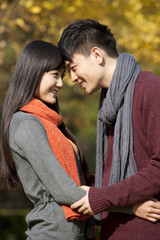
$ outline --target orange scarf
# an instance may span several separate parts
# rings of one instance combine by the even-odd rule
[[[47,133],[48,138],[51,148],[61,165],[71,178],[76,182],[79,187],[80,185],[80,181],[78,171],[74,154],[70,141],[63,134],[58,128],[58,127],[63,121],[62,122],[62,117],[56,112],[49,108],[41,101],[37,99],[33,98],[30,102],[21,108],[20,110],[28,113],[33,115],[39,119],[42,123]],[[82,221],[86,220],[87,216],[82,215],[77,212],[72,210],[69,206],[63,205],[62,204],[63,210],[64,212],[67,220],[77,220]]]

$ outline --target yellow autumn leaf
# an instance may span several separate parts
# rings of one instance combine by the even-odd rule
[[[42,5],[45,9],[49,10],[53,10],[54,8],[54,4],[50,2],[46,1],[42,3]]]
[[[15,22],[19,27],[23,28],[25,25],[24,20],[20,18],[17,18],[15,21]]]
[[[19,4],[25,7],[26,8],[31,8],[33,6],[34,2],[34,0],[19,0]]]
[[[76,8],[75,6],[70,6],[66,9],[68,13],[72,13],[75,12]]]
[[[3,2],[0,6],[0,9],[4,10],[7,9],[7,3]]]
[[[5,31],[6,30],[4,26],[0,26],[0,34],[4,33]]]
[[[82,7],[83,5],[83,0],[77,0],[76,2],[75,0],[75,5],[79,7]]]
[[[30,12],[33,14],[39,14],[41,11],[42,10],[40,6],[34,6],[30,8]]]

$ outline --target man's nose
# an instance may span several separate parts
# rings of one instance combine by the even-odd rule
[[[74,82],[78,80],[78,78],[75,72],[71,71],[70,70],[71,75],[71,79],[73,83]]]

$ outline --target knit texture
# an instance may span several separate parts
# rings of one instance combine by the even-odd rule
[[[78,171],[74,154],[71,144],[68,138],[66,138],[63,134],[58,128],[58,126],[62,124],[62,117],[56,112],[47,107],[43,102],[37,99],[33,98],[30,102],[21,108],[20,110],[28,113],[33,115],[39,119],[42,123],[47,133],[49,143],[53,152],[60,163],[61,165],[71,178],[76,182],[79,187],[80,185],[80,181]],[[84,221],[89,216],[84,216],[74,211],[68,206],[62,205],[67,220],[73,220]],[[45,158],[44,160],[44,165],[45,163]]]
[[[121,180],[129,177],[137,172],[137,169],[134,157],[133,148],[132,118],[132,107],[134,87],[136,81],[138,76],[141,71],[141,67],[138,66],[136,60],[132,55],[128,54],[120,54],[118,58],[117,65],[114,73],[112,79],[109,89],[102,89],[100,100],[100,104],[99,109],[97,127],[97,145],[96,168],[96,187],[102,187],[102,182],[104,166],[104,162],[106,158],[107,145],[108,141],[108,126],[115,124],[115,131],[113,151],[113,159],[110,177],[109,185],[117,183]]]
[[[89,192],[89,201],[92,211],[96,214],[102,211],[101,220],[101,240],[156,240],[160,239],[160,221],[153,223],[132,215],[116,213],[109,213],[105,210],[112,206],[125,206],[143,201],[149,199],[153,196],[159,200],[160,200],[160,183],[159,179],[160,173],[160,136],[159,132],[160,126],[160,113],[159,109],[160,95],[160,77],[148,72],[141,72],[139,75],[135,85],[134,92],[132,117],[133,131],[134,154],[138,170],[136,174],[131,177],[111,186],[108,186],[111,166],[112,164],[114,132],[114,126],[110,126],[110,133],[108,141],[108,147],[106,163],[105,165],[103,179],[103,188],[91,188]]]

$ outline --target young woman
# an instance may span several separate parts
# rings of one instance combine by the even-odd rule
[[[33,210],[25,217],[29,228],[26,232],[27,240],[51,240],[55,239],[64,240],[73,240],[90,239],[94,238],[94,230],[91,218],[82,216],[77,212],[71,210],[70,205],[87,194],[79,186],[85,183],[84,174],[86,174],[87,168],[79,146],[76,140],[72,135],[63,122],[59,109],[57,99],[57,93],[63,87],[64,63],[57,47],[50,43],[42,41],[34,41],[25,46],[18,59],[12,79],[3,106],[1,131],[2,141],[2,161],[1,178],[4,184],[11,188],[18,188],[21,183],[25,193],[34,206]]]

